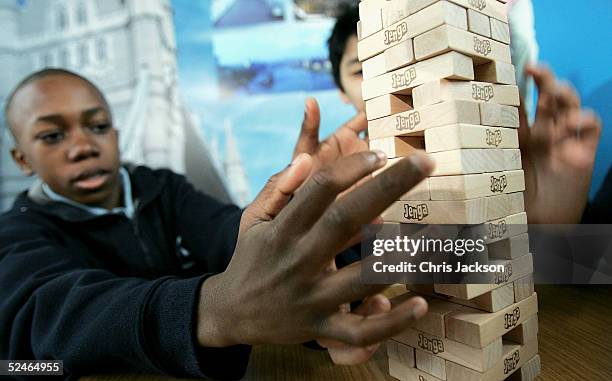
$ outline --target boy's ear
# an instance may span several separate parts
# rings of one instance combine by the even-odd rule
[[[30,176],[34,175],[34,171],[28,162],[25,155],[21,150],[14,146],[11,150],[11,154],[14,161],[20,169],[25,176]]]

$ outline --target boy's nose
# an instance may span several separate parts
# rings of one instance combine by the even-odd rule
[[[80,131],[73,134],[73,138],[71,144],[68,154],[68,159],[71,161],[78,161],[86,159],[92,157],[98,157],[100,152],[98,148],[87,135],[86,133]]]

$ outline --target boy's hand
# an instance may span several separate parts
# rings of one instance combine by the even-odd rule
[[[535,121],[533,127],[529,128],[527,116],[521,107],[521,125],[519,133],[526,184],[525,200],[529,223],[550,224],[579,223],[587,202],[596,152],[601,132],[601,122],[593,112],[581,108],[580,99],[575,90],[568,85],[559,83],[551,71],[541,67],[527,68],[526,73],[533,76],[539,92]]]
[[[303,153],[312,155],[313,159],[313,172],[315,172],[323,166],[330,164],[342,157],[345,157],[358,152],[368,151],[368,144],[366,140],[360,138],[359,134],[367,129],[367,121],[364,113],[362,112],[345,124],[339,128],[330,136],[322,142],[319,141],[320,117],[320,110],[317,101],[313,98],[307,98],[305,105],[305,114],[299,137],[293,155],[294,158]]]
[[[383,290],[386,285],[365,285],[360,282],[361,263],[357,263],[338,271],[329,271],[329,265],[337,253],[360,232],[362,225],[369,223],[393,202],[431,172],[433,165],[424,153],[419,153],[401,161],[381,174],[338,200],[336,196],[384,165],[387,160],[372,152],[362,152],[340,159],[312,175],[284,208],[275,217],[253,218],[242,224],[235,253],[226,271],[205,281],[201,290],[198,318],[198,338],[200,345],[208,347],[223,347],[237,344],[288,343],[300,343],[316,339],[339,342],[358,347],[365,347],[381,342],[405,329],[412,321],[426,313],[427,305],[423,298],[413,298],[385,312],[366,316],[340,311],[339,306],[354,300],[362,300]]]

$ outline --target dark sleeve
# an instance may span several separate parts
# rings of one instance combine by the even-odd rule
[[[612,214],[609,212],[612,211],[612,167],[608,173],[600,189],[593,200],[588,204],[583,215],[582,222],[584,224],[608,224],[612,223]]]
[[[177,232],[182,238],[183,246],[193,254],[195,258],[208,272],[219,273],[225,270],[234,252],[237,240],[242,210],[235,205],[225,204],[197,190],[182,175],[170,174],[171,193],[173,197],[173,206],[175,215]]]
[[[13,220],[3,219],[0,225],[0,359],[55,359],[64,361],[64,378],[94,373],[123,371],[157,373],[189,377],[208,377],[236,379],[243,375],[249,352],[243,348],[213,349],[199,349],[195,340],[195,320],[199,288],[207,275],[185,279],[170,276],[152,280],[119,277],[107,271],[91,267],[84,258],[83,247],[68,244],[37,224],[24,225],[23,220],[17,217]],[[233,355],[236,361],[224,374],[219,359]]]

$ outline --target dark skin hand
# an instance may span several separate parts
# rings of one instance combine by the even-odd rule
[[[383,166],[387,160],[374,152],[361,152],[340,159],[316,172],[296,191],[293,199],[273,217],[249,218],[242,224],[235,253],[226,271],[208,279],[202,286],[198,322],[198,340],[201,345],[209,347],[222,347],[238,344],[256,344],[269,343],[290,344],[319,339],[336,341],[359,347],[366,347],[383,341],[399,333],[427,311],[426,304],[421,298],[412,299],[381,313],[365,316],[338,310],[343,304],[378,294],[386,286],[362,284],[360,280],[360,262],[339,271],[329,271],[329,264],[335,256],[360,230],[363,225],[369,223],[393,202],[431,172],[433,165],[424,153],[414,154],[339,199],[338,195]],[[276,205],[275,196],[284,192],[273,190],[277,183],[299,184],[301,175],[308,176],[313,160],[306,154],[274,180],[259,196],[256,205]]]
[[[529,223],[546,224],[560,224],[579,223],[587,202],[597,148],[601,133],[601,121],[592,111],[582,109],[579,96],[570,85],[558,82],[553,73],[545,67],[530,67],[525,72],[534,78],[539,94],[534,124],[530,129],[525,110],[521,108],[521,126],[519,134],[526,183],[525,202]]]

